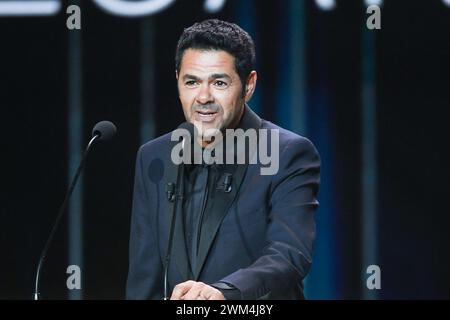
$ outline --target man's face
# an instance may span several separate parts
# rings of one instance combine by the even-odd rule
[[[182,58],[179,74],[177,76],[179,95],[185,117],[187,121],[193,123],[202,136],[207,129],[217,129],[221,130],[235,127],[238,123],[242,115],[246,98],[247,97],[242,95],[243,85],[235,68],[234,62],[234,57],[225,51],[187,49]]]

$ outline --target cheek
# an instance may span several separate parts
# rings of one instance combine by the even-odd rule
[[[195,94],[194,94],[188,90],[184,89],[180,89],[182,90],[179,90],[179,97],[180,101],[182,104],[183,108],[187,110],[187,111],[190,110],[191,107],[195,99]]]
[[[236,111],[237,106],[239,102],[239,97],[233,94],[233,95],[229,96],[231,95],[224,96],[221,101],[221,104],[223,108],[225,117],[228,117],[233,115]]]

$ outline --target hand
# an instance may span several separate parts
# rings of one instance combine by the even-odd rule
[[[170,299],[173,300],[225,300],[225,298],[221,292],[217,289],[201,282],[197,282],[190,280],[176,285],[173,291]]]

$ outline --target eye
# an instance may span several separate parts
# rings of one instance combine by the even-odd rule
[[[228,85],[227,83],[221,80],[218,80],[214,82],[214,84],[216,87],[223,88],[227,87]]]
[[[190,80],[185,82],[185,86],[189,87],[193,87],[197,85],[197,81],[193,80]]]

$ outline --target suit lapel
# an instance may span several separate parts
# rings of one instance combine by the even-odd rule
[[[233,175],[232,186],[231,192],[228,193],[222,192],[212,201],[208,201],[206,212],[208,213],[204,218],[202,225],[201,238],[199,245],[197,264],[197,268],[194,271],[194,279],[197,281],[211,246],[222,221],[232,204],[238,192],[246,171],[248,165],[238,165]]]
[[[222,192],[212,201],[209,200],[206,209],[207,215],[205,215],[202,225],[201,238],[199,245],[197,267],[194,271],[194,279],[198,280],[212,244],[223,219],[229,210],[234,200],[239,192],[240,187],[243,181],[248,165],[248,160],[246,164],[234,165],[224,165],[228,168],[235,168],[234,173],[228,170],[228,173],[233,173],[231,192],[228,193]],[[261,125],[261,119],[246,106],[244,114],[239,127],[245,130],[252,128],[258,130]],[[248,159],[252,158],[257,148],[250,148],[248,151]]]

